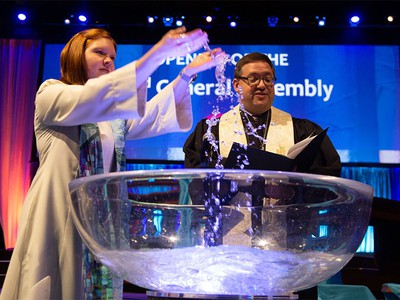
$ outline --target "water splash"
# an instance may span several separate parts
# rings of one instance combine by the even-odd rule
[[[205,178],[203,182],[204,196],[204,207],[205,209],[204,214],[205,220],[204,237],[204,241],[205,245],[209,247],[218,246],[223,244],[223,226],[222,222],[223,218],[222,213],[222,205],[220,196],[221,178],[218,174],[211,174]]]
[[[244,125],[246,126],[246,134],[250,136],[252,136],[260,141],[262,149],[263,147],[264,149],[267,142],[266,137],[267,136],[262,136],[265,131],[267,126],[265,123],[257,126],[254,126],[247,115],[245,115],[246,121]],[[240,103],[240,107],[242,111],[245,111],[243,103]],[[251,145],[253,144],[248,144]]]
[[[222,157],[219,151],[219,142],[212,133],[212,127],[217,125],[219,123],[220,111],[219,104],[223,101],[229,101],[232,103],[234,100],[233,93],[231,87],[231,80],[225,76],[226,64],[231,63],[231,59],[229,55],[225,54],[212,58],[217,60],[215,70],[215,77],[217,81],[217,105],[213,106],[212,115],[208,118],[206,122],[207,126],[207,130],[203,137],[203,142],[207,145],[203,145],[201,156],[201,163],[203,167],[209,167],[215,157],[216,159],[215,168],[220,169],[224,168],[222,164],[221,165]],[[207,43],[203,46],[206,51],[212,51]],[[233,104],[229,107],[233,108]]]
[[[210,48],[208,43],[205,43],[203,46],[203,47],[206,52],[210,52],[212,60],[214,58],[214,54],[212,52],[211,48]]]
[[[206,132],[203,136],[203,144],[201,156],[201,163],[203,167],[208,167],[216,156],[217,160],[215,166],[216,169],[223,169],[224,167],[221,162],[222,161],[222,157],[219,152],[219,141],[217,140],[212,132],[212,128],[218,125],[220,114],[219,103],[228,99],[232,101],[233,94],[230,85],[225,75],[226,65],[230,60],[230,55],[223,55],[212,59],[218,59],[215,70],[215,77],[217,81],[217,88],[218,92],[217,105],[213,107],[212,115],[206,120],[207,128]],[[203,180],[205,214],[206,222],[204,236],[204,242],[207,247],[214,247],[223,244],[222,239],[223,235],[222,231],[223,227],[222,220],[222,207],[220,191],[221,178],[217,175],[210,175]],[[207,51],[211,51],[207,43],[204,47]]]
[[[213,109],[211,117],[206,120],[207,127],[207,131],[206,132],[203,136],[203,141],[205,141],[209,143],[208,147],[205,147],[210,149],[210,151],[204,150],[204,158],[201,160],[204,162],[204,166],[206,167],[212,162],[213,158],[213,157],[217,157],[217,161],[215,165],[215,168],[219,169],[223,169],[223,165],[221,164],[222,158],[222,157],[219,152],[218,140],[217,140],[215,136],[212,132],[212,127],[217,125],[219,122],[220,111],[218,106],[217,106],[213,108]]]
[[[307,288],[327,279],[341,269],[343,262],[351,260],[351,255],[343,254],[323,253],[319,251],[308,251],[304,252],[268,250],[231,245],[222,245],[215,247],[199,247],[164,249],[141,249],[136,251],[120,250],[105,251],[98,254],[100,261],[108,267],[119,272],[129,282],[153,291],[167,291],[171,293],[234,295],[242,295],[240,298],[244,300],[245,295],[265,295],[265,299],[274,299],[272,295],[285,295],[291,291]],[[238,299],[239,297],[220,297],[227,299]],[[287,296],[278,299],[295,299]],[[254,297],[247,296],[246,300]]]
[[[225,55],[218,58],[219,62],[218,60],[215,70],[215,77],[217,81],[218,93],[217,101],[232,100],[233,96],[233,93],[231,89],[231,81],[228,81],[226,76],[225,75],[226,65],[227,63],[231,63],[231,60],[229,55]]]
[[[227,87],[227,79],[225,75],[226,65],[228,63],[230,63],[230,56],[226,54],[216,57],[215,58],[210,47],[208,43],[204,43],[203,47],[206,51],[211,53],[211,58],[213,59],[217,59],[217,62],[215,70],[215,75],[217,82],[217,86],[219,91],[219,95],[217,99],[217,100],[221,101],[227,98],[232,98],[233,94],[229,84]]]
[[[226,65],[231,62],[229,55],[223,55],[213,58],[218,60],[216,64],[215,73],[215,77],[217,81],[217,91],[218,89],[217,105],[213,107],[212,115],[206,120],[207,128],[206,132],[203,136],[203,142],[202,151],[200,158],[202,167],[208,167],[216,157],[215,169],[223,169],[222,158],[219,151],[219,142],[212,132],[212,128],[218,125],[220,116],[219,104],[223,101],[231,101],[230,109],[234,109],[234,95],[231,88],[231,81],[225,75]],[[215,247],[223,244],[222,238],[223,236],[222,212],[221,193],[220,187],[222,179],[216,175],[211,174],[204,179],[203,184],[204,194],[203,194],[206,222],[204,236],[204,242],[207,247]],[[205,43],[204,47],[206,51],[211,51],[209,45]],[[245,163],[246,158],[239,163]]]

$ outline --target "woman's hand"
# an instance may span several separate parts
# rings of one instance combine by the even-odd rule
[[[202,54],[197,55],[193,61],[191,62],[185,67],[183,72],[188,76],[193,76],[198,73],[216,66],[217,65],[221,63],[225,63],[224,60],[226,55],[224,51],[223,52],[221,48],[217,48],[210,51],[201,53]]]
[[[174,91],[176,104],[179,105],[183,102],[188,100],[188,98],[183,96],[187,95],[188,83],[191,81],[190,78],[194,79],[198,73],[216,66],[220,64],[225,64],[227,56],[224,51],[221,50],[221,48],[217,48],[210,51],[204,52],[196,56],[191,63],[190,63],[183,69],[181,73],[174,81]]]
[[[183,56],[187,54],[192,53],[198,50],[208,43],[208,34],[199,29],[196,29],[186,33],[186,28],[183,26],[178,28],[169,30],[157,43],[136,62],[136,83],[138,87],[146,83],[147,79],[160,65],[166,58],[170,57]]]
[[[204,47],[208,42],[208,34],[200,29],[196,29],[190,32],[186,32],[186,28],[183,26],[178,28],[169,30],[154,47],[157,52],[165,58],[169,57],[184,56],[188,54],[192,53]]]

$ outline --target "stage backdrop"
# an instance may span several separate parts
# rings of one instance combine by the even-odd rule
[[[221,46],[232,59],[226,66],[227,87],[229,90],[235,64],[244,54],[256,51],[268,54],[276,67],[277,79],[275,86],[276,95],[274,106],[289,112],[296,117],[307,118],[317,123],[324,128],[329,127],[328,134],[339,152],[343,162],[400,163],[400,75],[399,46],[305,45],[211,45],[212,49]],[[183,160],[182,147],[190,132],[185,133],[171,134],[149,139],[131,141],[127,142],[127,155],[128,159],[163,160]],[[195,123],[212,112],[213,108],[217,106],[222,113],[237,103],[236,97],[220,99],[214,69],[199,74],[198,78],[191,86],[194,116]],[[166,60],[148,81],[149,96],[153,95],[176,77],[181,69],[194,58],[196,54]],[[43,80],[50,78],[59,78],[59,55],[63,46],[58,44],[47,44],[45,50]],[[116,62],[117,68],[139,57],[149,49],[151,45],[119,45]]]

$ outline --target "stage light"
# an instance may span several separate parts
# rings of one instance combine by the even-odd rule
[[[71,23],[70,19],[66,18],[64,21],[64,24],[69,25]]]
[[[163,21],[164,26],[169,27],[171,27],[174,20],[174,18],[172,17],[165,17],[164,16]]]
[[[394,17],[390,15],[387,17],[387,21],[390,23],[392,23],[394,21]]]
[[[153,24],[155,21],[155,17],[151,16],[149,16],[147,17],[147,21],[149,24]]]
[[[84,15],[79,15],[78,19],[79,19],[80,22],[85,23],[87,21],[87,17]]]
[[[275,16],[270,16],[269,18],[268,16],[267,22],[268,20],[268,25],[271,27],[275,27],[277,24],[279,20],[279,18]]]
[[[236,16],[228,16],[229,26],[232,28],[237,27],[238,24],[237,23],[238,17]]]
[[[292,19],[294,23],[298,23],[300,20],[301,19],[297,16],[294,16]]]
[[[206,16],[205,19],[207,23],[211,23],[213,21],[213,17],[211,16]]]
[[[25,13],[19,13],[17,16],[17,18],[21,21],[26,21],[27,17]]]
[[[353,26],[357,26],[360,22],[360,17],[356,15],[355,15],[353,16],[349,19],[349,22],[352,27]]]
[[[326,22],[326,17],[322,16],[324,17],[316,16],[317,24],[320,28],[321,27],[325,26]]]
[[[183,21],[185,18],[185,16],[180,16],[182,17],[177,17],[176,20],[175,25],[179,27],[183,25]]]

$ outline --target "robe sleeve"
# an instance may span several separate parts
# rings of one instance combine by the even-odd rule
[[[184,166],[186,168],[215,168],[218,161],[218,153],[212,148],[211,144],[203,139],[204,135],[207,131],[208,127],[207,120],[206,118],[199,121],[193,131],[189,136],[185,142],[183,148],[183,152],[185,153]],[[218,142],[219,136],[219,124],[211,127],[211,132]],[[223,165],[227,159],[224,158],[218,163]]]
[[[203,141],[202,138],[206,130],[204,126],[205,124],[205,120],[200,120],[197,124],[195,128],[184,143],[183,150],[185,154],[184,165],[185,168],[197,168],[201,167],[200,164],[200,153],[202,149],[202,145]]]
[[[35,110],[36,118],[47,125],[72,126],[88,123],[94,123],[102,121],[117,119],[136,119],[140,118],[144,115],[147,95],[146,91],[143,87],[136,89],[136,73],[135,62],[133,62],[108,74],[87,81],[85,85],[67,85],[58,80],[51,79],[44,82],[40,87],[37,93],[35,103],[36,108]]]
[[[172,83],[170,83],[150,100],[146,103],[145,112],[142,118],[128,120],[126,133],[127,131],[126,139],[138,139],[156,136],[167,133],[174,132],[183,132],[187,131],[192,127],[193,119],[190,91],[189,88],[177,106]]]

